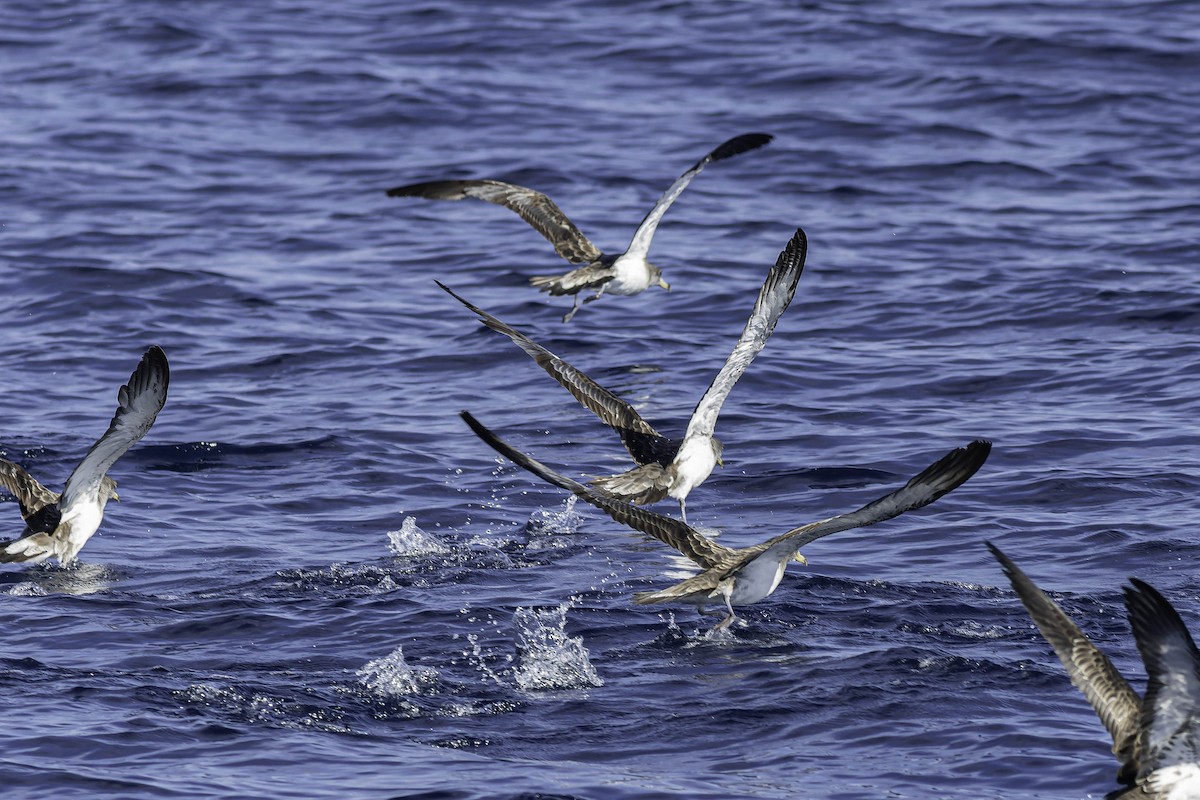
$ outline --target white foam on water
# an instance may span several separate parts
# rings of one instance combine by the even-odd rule
[[[569,606],[565,604],[552,609],[517,608],[514,615],[519,664],[514,673],[514,679],[519,687],[528,691],[574,689],[603,686],[603,681],[595,671],[581,637],[569,637],[565,631],[566,613]]]
[[[397,647],[392,653],[382,658],[371,661],[356,672],[356,677],[369,689],[374,693],[386,697],[403,697],[427,691],[435,685],[438,679],[438,671],[428,667],[414,667],[407,664],[403,654],[402,647]]]
[[[49,594],[44,588],[33,582],[26,581],[26,582],[17,583],[8,590],[7,594],[14,596],[44,596]]]

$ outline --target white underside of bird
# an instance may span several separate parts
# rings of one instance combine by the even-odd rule
[[[78,553],[98,529],[102,521],[108,496],[80,500],[64,512],[55,534],[37,534],[14,541],[4,549],[8,554],[25,556],[26,563],[40,563],[52,557],[57,558],[60,564],[67,565],[74,561]]]
[[[670,477],[669,496],[683,503],[690,491],[705,481],[711,474],[718,462],[712,438],[708,436],[688,436],[684,440],[667,471]]]
[[[642,253],[625,252],[612,263],[613,278],[601,287],[598,294],[607,294],[627,296],[641,293],[662,280]]]
[[[1200,796],[1200,764],[1192,763],[1184,763],[1161,768],[1148,775],[1140,784],[1140,789],[1143,794],[1161,800],[1197,800]],[[1136,797],[1136,790],[1132,790],[1130,794]]]

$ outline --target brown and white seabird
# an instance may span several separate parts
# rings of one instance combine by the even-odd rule
[[[101,523],[108,499],[117,499],[116,482],[106,474],[117,460],[147,433],[165,402],[169,381],[169,366],[164,352],[156,345],[146,351],[129,380],[118,392],[118,408],[107,430],[93,445],[68,478],[61,496],[46,488],[15,463],[0,458],[0,485],[15,496],[26,524],[20,539],[0,544],[0,562],[41,562],[54,556],[64,565],[70,564]]]
[[[485,325],[507,336],[592,412],[617,432],[638,466],[620,474],[595,479],[591,483],[609,493],[640,505],[656,502],[668,496],[678,500],[682,517],[686,523],[686,499],[691,490],[707,479],[716,465],[722,464],[723,444],[714,436],[716,420],[730,391],[769,339],[781,315],[792,300],[805,262],[807,243],[803,230],[798,229],[770,270],[737,344],[693,411],[684,438],[679,442],[663,436],[640,416],[630,404],[519,331],[465,300],[439,282],[442,288],[479,316]]]
[[[1200,798],[1200,653],[1177,611],[1155,588],[1133,577],[1123,591],[1130,625],[1147,673],[1146,693],[1140,698],[1110,660],[1044,591],[990,541],[987,546],[998,561],[1030,616],[1061,661],[1073,684],[1080,689],[1113,739],[1112,751],[1120,763],[1117,780],[1129,788],[1108,795],[1126,800],[1180,800]]]
[[[738,136],[724,142],[682,174],[660,198],[638,227],[627,249],[620,254],[605,254],[586,237],[548,196],[531,189],[495,180],[447,180],[416,183],[386,190],[389,197],[419,197],[424,199],[454,201],[473,198],[503,206],[515,212],[548,240],[563,259],[579,266],[563,274],[531,277],[530,284],[554,296],[573,295],[574,305],[562,320],[568,323],[579,308],[579,293],[587,290],[596,291],[586,302],[597,299],[605,294],[622,295],[639,294],[655,284],[669,291],[670,286],[662,277],[661,269],[647,261],[651,241],[663,215],[688,185],[709,163],[729,158],[765,145],[774,138],[769,134],[753,133]]]
[[[781,581],[787,564],[793,559],[807,564],[799,549],[810,542],[836,532],[871,525],[927,505],[963,483],[981,467],[990,452],[991,443],[979,440],[949,453],[899,489],[854,511],[797,527],[754,546],[735,549],[718,544],[683,522],[630,504],[560,474],[508,444],[476,420],[468,411],[460,414],[476,434],[500,454],[544,480],[569,491],[604,511],[613,519],[664,542],[697,564],[704,571],[663,590],[635,593],[634,600],[639,604],[678,602],[696,605],[702,613],[708,604],[723,603],[727,613],[714,629],[724,629],[736,619],[734,607],[752,604],[772,594]]]

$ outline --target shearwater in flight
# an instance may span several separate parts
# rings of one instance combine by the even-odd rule
[[[554,296],[573,295],[574,304],[562,321],[568,323],[579,309],[579,293],[586,291],[596,292],[584,302],[590,302],[604,295],[634,295],[656,285],[668,290],[670,286],[662,277],[662,270],[647,260],[651,241],[664,214],[688,185],[709,163],[729,158],[766,145],[774,136],[760,133],[742,134],[724,142],[693,165],[671,185],[641,222],[626,250],[616,254],[605,254],[589,240],[548,196],[528,188],[495,180],[439,180],[405,185],[386,190],[389,197],[419,197],[424,199],[454,201],[472,198],[503,206],[515,212],[548,240],[560,256],[578,267],[562,274],[531,277],[530,284]]]
[[[720,410],[737,381],[764,346],[793,297],[805,262],[807,242],[804,232],[798,229],[770,270],[738,342],[696,406],[681,441],[669,439],[644,420],[630,404],[519,331],[465,300],[438,281],[442,288],[479,316],[485,325],[509,337],[579,401],[618,433],[638,466],[620,474],[594,479],[591,483],[609,493],[639,505],[657,502],[668,496],[679,501],[681,516],[686,523],[686,499],[691,490],[705,481],[716,466],[723,463],[723,443],[715,437],[715,427]]]

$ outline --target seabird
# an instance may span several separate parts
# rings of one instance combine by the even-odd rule
[[[591,302],[604,294],[629,295],[641,293],[655,284],[669,291],[670,286],[662,277],[661,269],[646,260],[651,241],[663,215],[688,185],[709,163],[729,158],[765,145],[774,138],[769,134],[752,133],[738,136],[724,142],[682,174],[660,198],[638,227],[628,248],[620,254],[604,254],[581,232],[549,197],[531,189],[495,180],[450,180],[415,183],[386,190],[389,197],[413,197],[452,201],[473,198],[503,206],[515,212],[548,240],[560,256],[578,267],[563,274],[531,277],[530,284],[554,296],[573,295],[574,306],[563,318],[564,323],[571,320],[579,308],[579,293],[589,289],[596,292],[584,302]]]
[[[620,435],[624,445],[639,466],[620,474],[594,479],[591,483],[609,493],[639,505],[654,503],[668,496],[678,500],[682,519],[686,522],[686,498],[690,491],[707,479],[716,465],[722,464],[723,444],[713,435],[720,410],[734,385],[765,345],[782,314],[792,300],[804,265],[807,245],[804,231],[798,229],[768,274],[737,344],[693,411],[684,438],[679,442],[663,436],[641,417],[631,405],[525,335],[472,304],[438,282],[442,288],[479,316],[485,325],[507,336],[584,405]]]
[[[0,485],[16,497],[26,526],[21,538],[0,545],[0,562],[41,562],[53,556],[63,565],[70,564],[101,523],[108,499],[118,499],[115,481],[106,474],[116,461],[149,430],[166,400],[169,378],[169,366],[163,350],[153,345],[145,353],[127,383],[118,390],[118,408],[106,432],[95,442],[67,480],[61,496],[46,488],[15,463],[0,458]]]
[[[1051,598],[991,542],[986,545],[996,558],[1035,624],[1055,651],[1071,679],[1088,700],[1113,739],[1112,751],[1121,764],[1116,780],[1129,788],[1115,791],[1110,797],[1173,800],[1200,797],[1200,653],[1177,611],[1155,588],[1133,577],[1123,591],[1130,625],[1148,676],[1145,694],[1141,699],[1112,663]]]
[[[899,489],[854,511],[797,527],[754,546],[734,549],[720,545],[683,522],[627,503],[560,474],[508,444],[466,412],[459,414],[479,437],[499,453],[544,480],[569,491],[607,513],[611,518],[669,545],[701,567],[704,571],[663,590],[635,593],[634,603],[645,604],[676,601],[696,605],[702,614],[709,603],[723,602],[727,613],[713,630],[726,628],[736,619],[734,607],[753,604],[775,592],[791,559],[807,564],[799,549],[810,542],[836,532],[871,525],[927,505],[966,481],[981,467],[990,452],[991,442],[979,440],[949,453]]]

